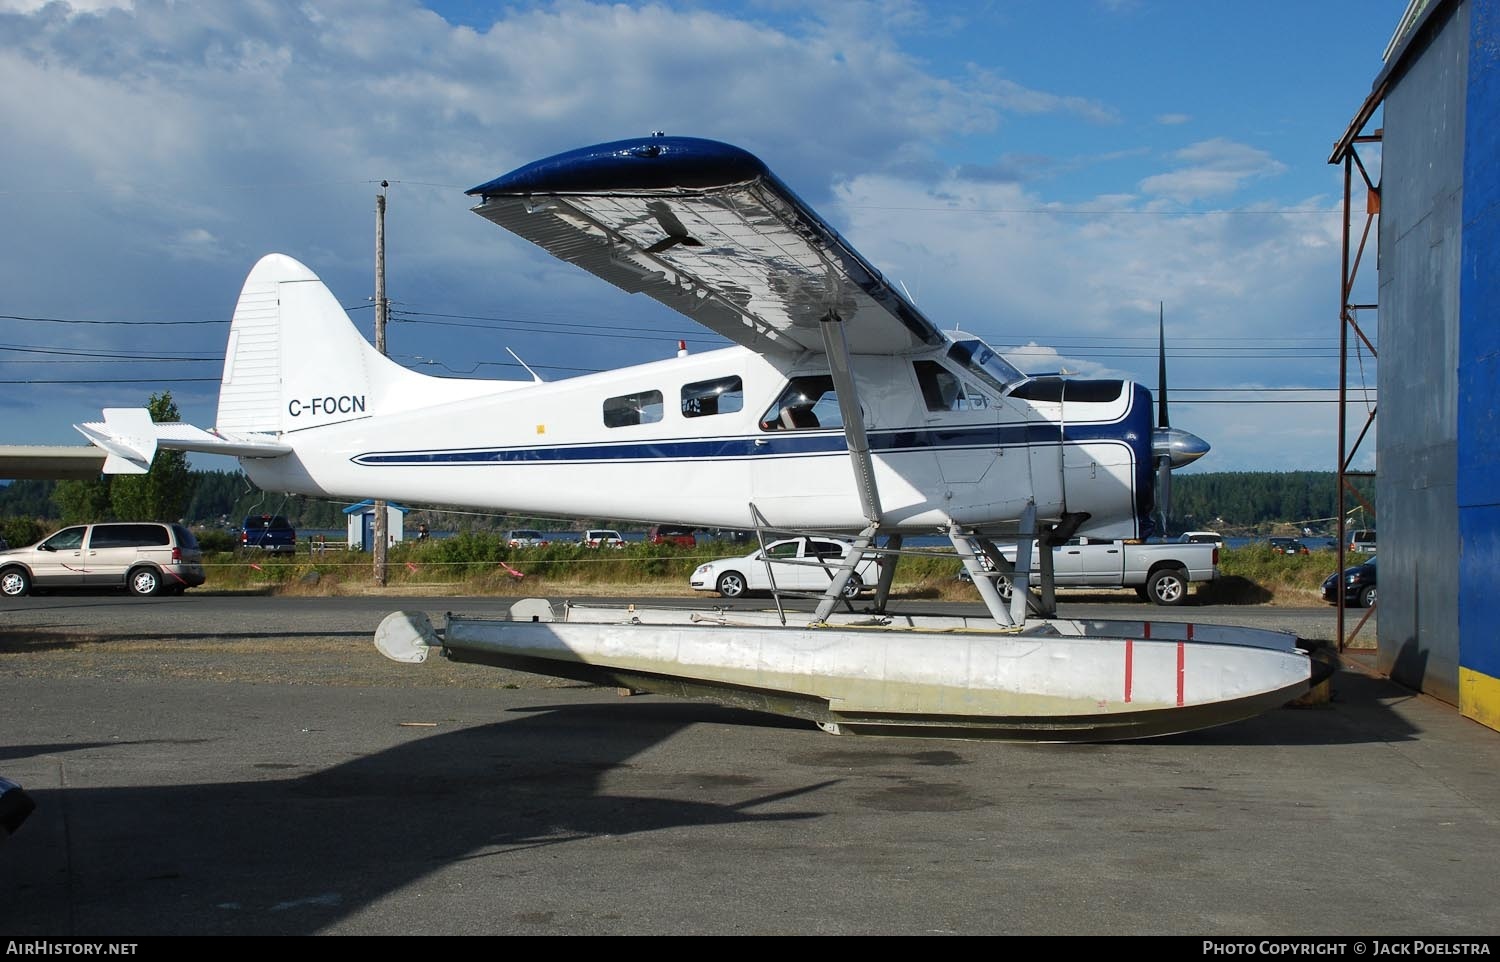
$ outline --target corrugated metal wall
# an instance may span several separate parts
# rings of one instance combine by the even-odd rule
[[[1407,56],[1385,99],[1382,143],[1379,296],[1380,401],[1377,446],[1377,500],[1379,540],[1379,665],[1395,679],[1457,704],[1459,700],[1459,642],[1458,393],[1465,117],[1468,87],[1469,3],[1452,4],[1441,22],[1431,21]]]
[[[1475,0],[1469,4],[1470,28],[1462,216],[1464,233],[1459,301],[1460,330],[1458,380],[1458,506],[1460,574],[1458,612],[1460,647],[1461,710],[1492,727],[1500,727],[1500,623],[1495,606],[1500,597],[1500,34],[1500,0]]]

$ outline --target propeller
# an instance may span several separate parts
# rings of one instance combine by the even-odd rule
[[[1171,470],[1189,464],[1211,450],[1209,444],[1189,432],[1171,427],[1169,422],[1164,323],[1164,305],[1159,305],[1159,378],[1157,426],[1152,434],[1152,450],[1156,471],[1155,507],[1158,520],[1157,534],[1165,538],[1170,508]]]

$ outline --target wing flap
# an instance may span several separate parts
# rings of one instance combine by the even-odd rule
[[[831,313],[842,319],[851,347],[859,353],[900,354],[943,343],[943,334],[758,160],[737,147],[689,138],[655,138],[586,148],[533,164],[468,191],[481,199],[474,212],[628,292],[643,293],[738,344],[766,353],[823,352],[819,322]]]

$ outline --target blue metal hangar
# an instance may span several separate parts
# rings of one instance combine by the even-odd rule
[[[1363,145],[1379,142],[1379,186],[1370,185],[1369,217],[1378,216],[1378,322],[1380,425],[1375,440],[1379,539],[1378,666],[1395,680],[1459,706],[1460,713],[1496,729],[1500,726],[1500,392],[1500,0],[1412,0],[1396,32],[1371,92],[1336,146],[1330,160],[1369,179],[1357,155]],[[1346,239],[1343,316],[1346,340],[1359,306],[1351,304],[1348,244]],[[1383,129],[1366,134],[1370,119],[1383,106]],[[1340,430],[1340,472],[1348,467],[1345,431]]]

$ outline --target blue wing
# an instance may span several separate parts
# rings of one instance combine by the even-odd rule
[[[901,354],[944,343],[945,335],[753,155],[727,144],[695,138],[657,137],[586,147],[532,163],[467,191],[480,199],[474,210],[480,215],[626,291],[644,293],[732,341],[763,353],[823,352],[819,321],[833,312],[844,322],[847,341],[856,353]]]

